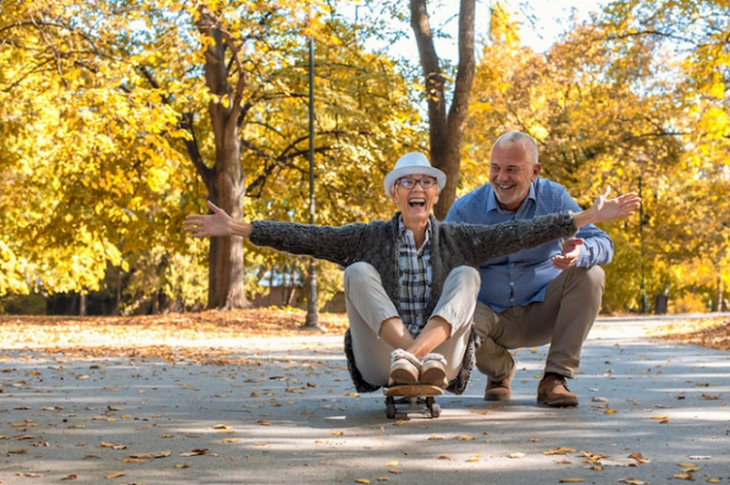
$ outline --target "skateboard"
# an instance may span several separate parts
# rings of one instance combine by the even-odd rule
[[[440,396],[444,394],[443,388],[431,385],[426,385],[416,384],[414,385],[402,385],[390,387],[384,389],[384,394],[386,398],[386,414],[389,419],[393,419],[398,416],[407,418],[409,414],[417,414],[430,415],[431,419],[440,417],[440,407],[435,401],[435,396]]]

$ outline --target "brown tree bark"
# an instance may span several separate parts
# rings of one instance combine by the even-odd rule
[[[461,149],[463,145],[464,127],[467,118],[469,100],[473,82],[475,66],[474,39],[475,17],[475,0],[460,0],[458,43],[458,65],[451,105],[447,113],[445,86],[445,79],[434,44],[426,6],[426,0],[411,0],[411,25],[415,35],[423,74],[427,100],[430,136],[430,156],[432,165],[443,171],[447,177],[447,182],[434,209],[434,214],[438,219],[443,220],[455,199],[460,173]]]
[[[212,169],[203,163],[194,137],[186,142],[189,155],[207,187],[210,199],[237,220],[242,219],[242,203],[245,192],[245,174],[240,163],[241,145],[239,135],[243,101],[243,93],[248,80],[240,62],[239,48],[225,32],[221,30],[212,12],[201,6],[198,30],[213,39],[205,54],[205,83],[214,97],[208,106],[215,142],[215,163]],[[210,242],[208,308],[232,309],[250,307],[244,291],[243,264],[243,239],[239,237],[214,237]],[[237,69],[238,78],[234,87],[229,82],[231,69]],[[233,63],[227,63],[226,49],[233,55]],[[192,133],[192,118],[185,121]]]

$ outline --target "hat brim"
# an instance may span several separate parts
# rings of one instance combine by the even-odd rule
[[[410,175],[423,175],[432,177],[436,179],[439,190],[442,190],[446,182],[446,175],[440,170],[436,168],[423,166],[411,166],[394,169],[385,176],[384,183],[385,193],[389,196],[392,188],[399,178]]]

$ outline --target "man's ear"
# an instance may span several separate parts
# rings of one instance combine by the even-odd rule
[[[541,165],[542,164],[538,163],[533,166],[532,182],[533,181],[537,178],[537,177],[541,171]]]

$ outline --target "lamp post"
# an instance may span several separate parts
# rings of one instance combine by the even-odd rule
[[[309,216],[309,223],[314,225],[315,219],[314,178],[314,52],[313,37],[310,31],[309,40]],[[317,280],[315,259],[310,256],[308,267],[308,280],[310,288],[310,292],[307,301],[307,312],[304,327],[308,329],[319,329],[317,303],[318,298],[317,291]]]
[[[643,233],[644,220],[643,211],[643,204],[639,204],[639,228],[640,250],[640,254],[641,262],[640,260],[641,282],[641,301],[640,314],[646,314],[648,307],[645,284],[644,254]],[[642,199],[642,174],[640,171],[638,178],[638,184],[639,198]]]

